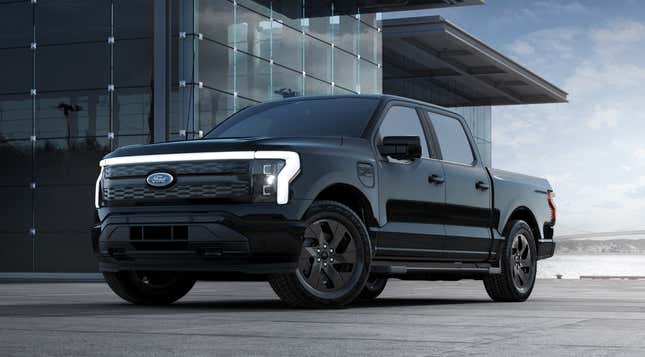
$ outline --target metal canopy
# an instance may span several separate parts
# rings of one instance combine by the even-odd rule
[[[481,41],[438,16],[422,17],[383,20],[383,93],[408,97],[445,106],[464,106],[557,103],[567,102],[567,93],[493,49]]]
[[[318,17],[345,14],[369,13],[414,10],[457,6],[478,5],[484,4],[484,0],[328,0],[306,1],[303,7],[302,0],[253,0],[265,6],[272,6],[273,10],[291,18],[301,18]],[[332,5],[334,10],[332,15]]]

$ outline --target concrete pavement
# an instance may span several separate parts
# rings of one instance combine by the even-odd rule
[[[192,292],[178,303],[167,307],[138,307],[121,302],[103,283],[53,284],[0,284],[0,356],[68,356],[72,355],[139,356],[193,355],[208,356],[340,356],[353,355],[366,356],[493,355],[500,356],[581,355],[588,356],[625,355],[642,356],[645,352],[645,281],[609,281],[539,280],[531,300],[524,303],[491,303],[480,282],[407,282],[391,280],[382,298],[340,310],[290,310],[281,304],[266,283],[198,283]]]

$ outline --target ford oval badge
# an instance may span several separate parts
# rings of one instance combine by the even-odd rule
[[[146,182],[151,186],[160,188],[162,187],[166,187],[170,185],[174,182],[174,178],[171,174],[163,172],[158,172],[150,174],[146,179]]]

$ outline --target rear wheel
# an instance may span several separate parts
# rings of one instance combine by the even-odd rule
[[[329,307],[349,304],[360,294],[368,277],[371,258],[371,247],[367,230],[356,214],[349,208],[339,203],[331,201],[319,201],[314,203],[307,213],[305,221],[306,227],[303,239],[303,244],[297,270],[292,273],[270,276],[270,284],[278,296],[289,305],[299,307]]]
[[[382,293],[386,286],[388,278],[384,277],[381,277],[373,275],[370,275],[360,295],[359,294],[359,299],[364,300],[372,300],[377,298]]]
[[[501,274],[491,275],[484,279],[484,283],[487,293],[494,301],[509,302],[518,302],[525,301],[530,295],[533,289],[536,277],[537,263],[537,254],[535,241],[532,231],[526,222],[518,220],[511,222],[505,245],[500,258]]]
[[[139,271],[123,271],[119,272],[104,272],[103,275],[110,288],[119,296],[125,300],[135,304],[152,305],[170,304],[178,300],[187,294],[195,284],[195,280],[186,274],[181,272]]]

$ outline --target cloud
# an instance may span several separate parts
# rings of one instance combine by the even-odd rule
[[[567,2],[552,0],[550,1],[535,1],[533,4],[534,8],[538,9],[540,12],[545,13],[573,15],[589,15],[593,13],[590,8],[577,1],[565,1]]]
[[[617,127],[621,117],[623,114],[620,109],[612,107],[596,107],[591,115],[589,116],[588,123],[591,128],[595,130],[614,128]]]
[[[570,104],[560,104],[500,107],[494,108],[493,143],[493,166],[548,178],[556,191],[559,210],[558,234],[582,232],[645,228],[642,213],[645,209],[645,113],[643,106],[645,75],[645,24],[627,19],[610,19],[583,25],[543,29],[520,36],[513,41],[507,49],[523,64],[527,64],[545,78],[555,78],[554,82],[570,93]]]

